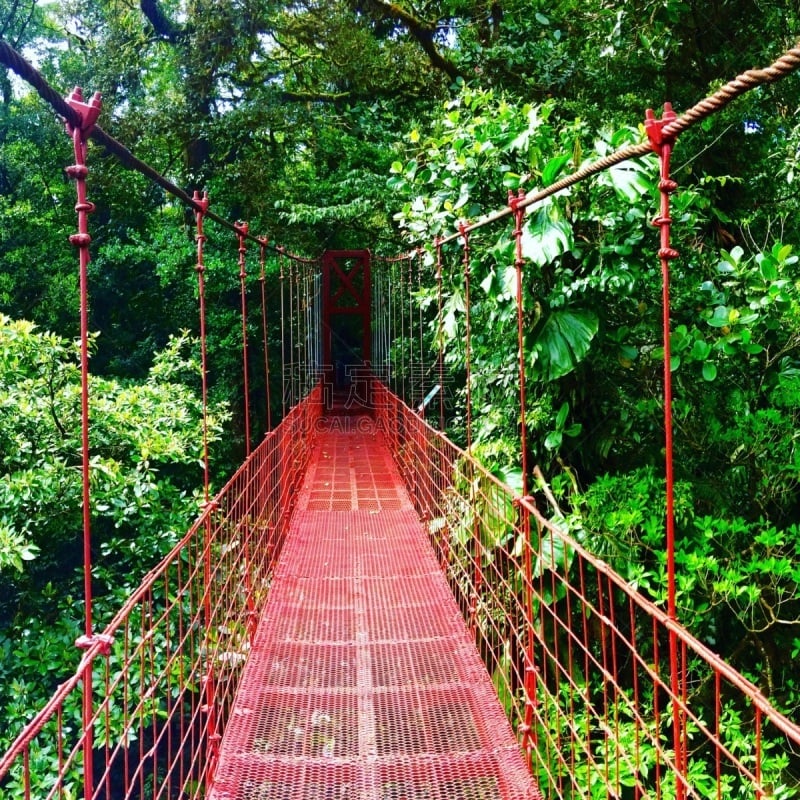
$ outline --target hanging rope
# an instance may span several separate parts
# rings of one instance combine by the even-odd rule
[[[269,356],[267,314],[265,265],[268,240],[265,238],[259,239],[260,251],[260,268],[259,277],[261,300],[263,349],[264,355],[266,405],[266,428],[267,432],[272,431],[271,406],[270,371]]]

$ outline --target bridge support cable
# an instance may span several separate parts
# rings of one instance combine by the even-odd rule
[[[81,415],[81,457],[84,591],[84,634],[75,643],[80,648],[86,650],[94,644],[93,613],[91,532],[90,420],[89,385],[89,335],[88,318],[89,312],[88,271],[91,237],[88,226],[88,215],[96,209],[87,198],[87,184],[88,168],[86,164],[87,140],[101,110],[101,97],[97,92],[88,103],[84,102],[81,90],[77,87],[65,100],[79,120],[67,122],[67,131],[72,140],[75,163],[66,168],[67,175],[75,180],[77,199],[75,209],[77,216],[78,232],[69,237],[70,243],[77,248],[79,264]],[[82,718],[85,735],[83,741],[84,798],[90,800],[93,770],[93,742],[92,733],[94,722],[93,683],[93,670],[91,661],[84,659]]]
[[[466,465],[468,485],[470,486],[470,509],[473,581],[469,601],[469,626],[474,636],[477,634],[478,614],[483,586],[483,571],[482,567],[483,551],[479,516],[477,507],[478,499],[474,492],[475,482],[475,463],[473,455],[472,394],[472,315],[471,292],[471,262],[470,233],[462,223],[461,229],[462,263],[462,275],[464,284],[465,364],[465,394],[466,451],[470,457]]]
[[[426,380],[428,376],[425,358],[425,324],[422,299],[422,278],[424,263],[423,259],[424,249],[420,247],[416,251],[416,302],[418,321],[418,340],[419,362],[418,368],[419,384],[418,396],[415,400],[415,407],[422,417],[426,417],[428,390]]]
[[[285,307],[286,303],[285,298],[286,292],[285,288],[286,284],[285,267],[285,254],[283,248],[278,247],[279,269],[280,303],[280,334],[281,346],[280,350],[281,356],[281,400],[282,418],[286,416],[287,400],[287,375],[286,354]]]
[[[444,340],[443,317],[443,305],[442,244],[438,235],[434,241],[435,259],[435,276],[437,300],[436,333],[436,356],[438,372],[439,390],[438,404],[439,414],[439,431],[444,433],[445,427],[445,399],[444,376]]]
[[[662,322],[664,355],[663,376],[665,453],[667,608],[670,619],[677,621],[675,543],[673,436],[673,406],[671,352],[670,287],[670,262],[680,255],[671,245],[670,195],[677,189],[677,184],[670,176],[671,155],[677,134],[664,132],[677,117],[670,104],[666,104],[661,119],[657,120],[651,110],[647,111],[645,126],[651,146],[659,156],[660,176],[659,182],[660,210],[652,224],[660,229],[660,246],[658,252],[662,277]],[[679,652],[676,632],[671,630],[669,638],[671,690],[675,699],[672,705],[674,746],[676,771],[681,778],[676,785],[676,800],[685,800],[687,788],[682,778],[686,773],[687,754],[686,683],[685,653]]]
[[[524,673],[523,690],[525,697],[524,717],[519,727],[521,744],[527,755],[529,766],[533,768],[533,750],[538,747],[538,733],[534,722],[537,698],[536,683],[537,673],[535,657],[534,634],[533,544],[531,540],[531,519],[526,505],[518,502],[519,524],[525,544],[523,555],[523,573],[524,619],[520,639],[520,646],[524,655]],[[515,286],[518,362],[520,451],[520,460],[522,477],[521,496],[530,500],[529,491],[529,464],[526,401],[526,357],[524,341],[524,317],[523,272],[525,264],[522,245],[523,221],[527,210],[520,204],[524,197],[524,189],[516,195],[509,191],[509,206],[513,211],[513,223]],[[537,531],[537,538],[541,540],[541,531]]]
[[[204,507],[210,507],[209,435],[208,424],[208,370],[205,262],[204,249],[207,238],[204,228],[205,217],[208,211],[209,199],[207,192],[195,191],[194,198],[198,209],[195,213],[196,236],[196,269],[198,284],[199,326],[200,338],[202,415],[203,459],[203,481]],[[204,695],[201,710],[203,717],[203,734],[207,755],[204,776],[206,782],[213,782],[220,737],[217,730],[215,686],[213,664],[207,652],[201,680]],[[212,635],[213,618],[209,588],[212,582],[212,528],[211,515],[206,513],[202,527],[203,534],[202,547],[203,581],[202,620],[206,638]]]
[[[245,445],[244,450],[246,459],[250,455],[251,446],[250,402],[249,381],[248,333],[247,316],[247,285],[246,256],[247,250],[246,241],[249,230],[249,225],[246,221],[236,222],[238,245],[238,256],[241,315],[242,345],[242,357],[244,432]]]
[[[266,291],[266,251],[268,243],[268,238],[262,237],[259,241],[259,281],[260,287],[262,334],[264,363],[265,397],[265,417],[266,431],[269,432],[272,428],[271,392],[269,350],[269,339]]]
[[[288,346],[288,359],[289,364],[288,369],[289,396],[288,400],[290,407],[294,407],[296,400],[296,391],[295,387],[297,371],[295,361],[295,292],[296,288],[295,273],[295,263],[293,259],[288,258],[287,276],[286,280],[288,296],[288,345],[285,341],[284,346]]]

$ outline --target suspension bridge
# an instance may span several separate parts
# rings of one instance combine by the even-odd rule
[[[440,312],[444,246],[454,242],[462,250],[469,367],[471,233],[481,226],[510,224],[516,246],[520,408],[525,406],[521,231],[525,210],[543,198],[624,160],[655,151],[661,164],[658,256],[664,277],[664,389],[667,489],[667,602],[657,606],[588,551],[555,521],[556,502],[525,458],[526,422],[521,414],[523,490],[515,494],[472,457],[469,422],[471,375],[467,375],[467,447],[461,450],[445,436],[442,353],[403,398],[386,386],[393,335],[415,341],[422,324],[389,302],[399,286],[411,293],[422,280],[420,251],[382,260],[365,251],[332,251],[312,260],[276,248],[281,264],[282,373],[286,380],[282,420],[251,450],[246,293],[248,242],[260,247],[262,299],[267,240],[212,213],[206,195],[189,196],[135,158],[96,125],[101,102],[74,92],[65,101],[4,44],[0,55],[66,118],[76,156],[67,173],[76,181],[82,327],[84,526],[86,613],[81,662],[0,759],[0,798],[284,800],[472,800],[560,798],[696,798],[796,796],[800,731],[751,683],[690,634],[676,617],[671,462],[669,263],[678,255],[670,245],[670,152],[679,133],[755,85],[782,77],[800,64],[800,50],[794,49],[768,69],[744,74],[679,117],[668,108],[661,119],[647,115],[648,141],[607,157],[540,191],[512,196],[500,211],[431,243]],[[204,243],[208,218],[235,232],[242,293],[245,461],[222,490],[212,498],[206,446],[204,509],[172,551],[152,569],[105,629],[96,631],[92,617],[88,348],[89,171],[86,143],[90,136],[177,196],[194,211],[204,400],[207,395]],[[786,784],[763,764],[780,753]],[[49,770],[33,768],[49,752]]]

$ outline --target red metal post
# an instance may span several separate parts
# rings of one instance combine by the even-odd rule
[[[671,245],[670,196],[678,186],[670,177],[670,162],[675,136],[664,136],[664,126],[677,118],[671,106],[667,102],[660,120],[656,120],[652,110],[647,109],[645,125],[653,150],[659,155],[660,167],[660,212],[652,223],[660,229],[660,247],[658,253],[661,262],[662,278],[662,314],[664,361],[664,413],[665,435],[667,583],[668,601],[668,617],[676,619],[676,599],[673,447],[671,358],[670,339],[671,329],[670,318],[669,263],[680,255]],[[682,694],[683,676],[676,632],[671,627],[669,635],[671,692],[672,696],[674,754],[676,773],[676,800],[683,800],[686,796],[684,747],[686,719],[680,705]]]
[[[89,415],[88,272],[91,238],[88,228],[88,215],[94,211],[94,205],[87,200],[86,179],[89,171],[86,165],[87,140],[99,116],[101,108],[101,95],[95,92],[89,103],[84,102],[81,88],[77,86],[65,100],[81,117],[80,127],[66,123],[67,131],[72,138],[75,162],[65,170],[76,182],[77,201],[75,206],[79,231],[69,237],[69,242],[78,249],[79,262],[80,317],[81,424],[82,480],[83,548],[85,605],[84,635],[75,642],[78,647],[88,650],[93,644],[91,565],[91,537]],[[93,796],[93,711],[92,660],[86,659],[83,677],[83,743],[84,797],[88,800]]]

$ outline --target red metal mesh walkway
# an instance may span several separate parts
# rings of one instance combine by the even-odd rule
[[[483,800],[539,797],[493,687],[380,434],[367,418],[332,418],[317,444],[222,745],[212,800]]]

